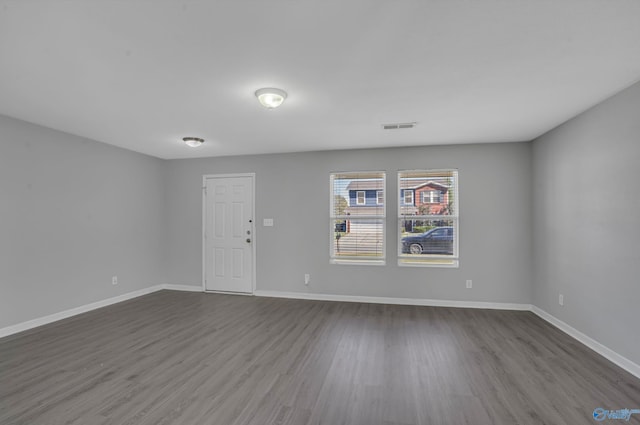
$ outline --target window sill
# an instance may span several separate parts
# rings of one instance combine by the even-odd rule
[[[428,260],[423,260],[415,259],[417,260],[407,259],[398,259],[398,267],[426,267],[449,268],[459,268],[459,260],[434,259]]]
[[[330,264],[341,265],[358,265],[385,266],[386,262],[384,259],[380,260],[361,260],[339,259],[330,259]]]

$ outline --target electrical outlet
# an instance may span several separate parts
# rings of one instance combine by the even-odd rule
[[[304,277],[304,281],[305,285],[308,285],[310,281],[310,274],[305,274]]]
[[[466,280],[466,287],[467,289],[471,289],[472,287],[472,280]]]
[[[564,304],[564,298],[563,294],[559,294],[559,305],[563,306]]]
[[[112,279],[112,285],[117,285],[118,283],[118,278],[117,276],[113,276]]]

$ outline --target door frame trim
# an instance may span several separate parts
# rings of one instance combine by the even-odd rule
[[[218,291],[207,290],[206,285],[206,196],[206,187],[207,179],[247,177],[251,178],[252,190],[252,209],[251,213],[253,222],[251,232],[252,230],[252,273],[251,277],[252,285],[252,289],[250,294],[237,292],[238,293],[225,292],[223,293],[242,295],[254,295],[256,288],[256,233],[257,223],[255,211],[256,211],[256,172],[250,173],[236,173],[214,174],[207,174],[203,175],[202,184],[202,247],[202,288],[203,292],[217,293]]]

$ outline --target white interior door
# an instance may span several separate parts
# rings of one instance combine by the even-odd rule
[[[254,207],[254,176],[250,175],[241,176],[205,176],[204,211],[205,215],[204,244],[205,257],[204,262],[204,282],[205,290],[245,293],[253,293],[254,242],[254,219],[253,215]]]

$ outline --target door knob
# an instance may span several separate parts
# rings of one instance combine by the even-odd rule
[[[251,241],[250,237],[249,239],[248,237],[246,240],[247,243],[250,243]]]

